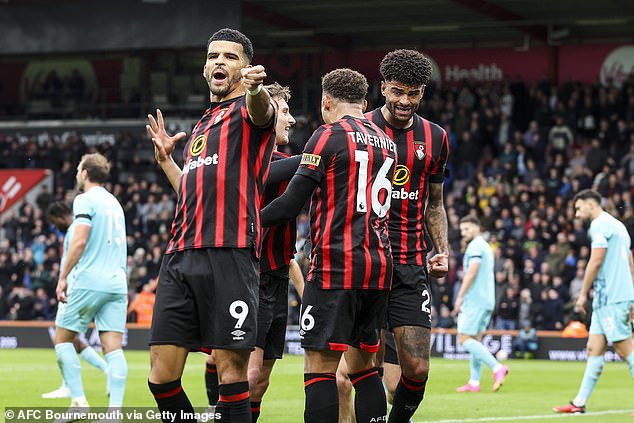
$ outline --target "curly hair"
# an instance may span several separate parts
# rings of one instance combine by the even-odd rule
[[[288,103],[291,97],[291,92],[289,86],[281,86],[279,83],[275,82],[269,85],[265,85],[264,87],[269,93],[272,98],[278,98],[283,100]]]
[[[398,49],[390,52],[383,58],[380,64],[380,72],[384,81],[389,82],[394,81],[402,83],[409,86],[415,86],[426,85],[431,80],[432,72],[432,65],[430,60],[421,53],[415,50]]]
[[[94,183],[101,184],[108,182],[111,165],[105,156],[99,153],[93,153],[91,154],[85,154],[81,160],[81,169],[87,171],[89,180]]]
[[[72,215],[72,209],[65,203],[61,201],[57,201],[50,204],[47,209],[46,214],[47,221],[51,222],[51,218],[62,218],[67,216]]]
[[[361,103],[365,99],[368,88],[368,84],[365,76],[358,72],[347,68],[342,68],[331,71],[322,77],[322,89],[324,93],[330,95],[335,98],[350,103]]]
[[[244,53],[247,59],[248,63],[251,63],[253,56],[253,47],[250,39],[240,32],[236,30],[228,28],[223,28],[214,33],[209,39],[207,45],[207,50],[209,49],[209,45],[214,41],[228,41],[236,43],[242,45]]]

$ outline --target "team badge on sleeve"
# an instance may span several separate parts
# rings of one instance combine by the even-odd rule
[[[303,153],[300,165],[304,165],[315,166],[315,167],[319,166],[321,160],[321,156],[313,154],[307,153]]]

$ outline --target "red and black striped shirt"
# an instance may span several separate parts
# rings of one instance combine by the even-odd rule
[[[267,128],[259,128],[252,123],[248,115],[245,96],[218,103],[213,103],[193,129],[192,134],[183,151],[184,164],[179,187],[179,196],[172,228],[172,236],[165,254],[190,249],[213,247],[252,248],[258,255],[260,248],[260,200],[274,145],[274,118]]]
[[[296,220],[294,219],[284,224],[267,228],[263,228],[263,233],[262,250],[260,258],[260,273],[272,271],[288,266],[290,259],[294,256],[296,239]],[[287,180],[280,183],[271,184],[267,183],[264,190],[264,195],[262,199],[261,206],[263,208],[282,194],[285,190],[289,181]],[[273,152],[272,161],[288,158],[289,156],[280,152]]]
[[[312,195],[310,209],[312,251],[310,269],[307,280],[323,289],[389,290],[391,286],[392,272],[392,258],[388,236],[387,217],[390,204],[390,194],[396,156],[396,146],[386,134],[368,120],[345,116],[334,124],[320,126],[311,137],[306,146],[297,173],[314,179],[319,183]]]
[[[398,151],[398,161],[394,175],[392,197],[392,205],[389,218],[389,234],[395,263],[423,265],[428,249],[425,239],[425,213],[429,192],[429,183],[443,183],[444,173],[449,154],[449,146],[446,132],[438,125],[415,114],[413,125],[404,129],[395,128],[388,124],[379,107],[365,116],[383,130],[396,143]]]

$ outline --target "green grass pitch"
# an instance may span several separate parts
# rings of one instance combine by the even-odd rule
[[[607,363],[603,374],[589,402],[587,415],[561,416],[551,412],[552,407],[564,404],[576,394],[585,366],[584,362],[562,362],[507,360],[511,372],[499,393],[490,392],[492,377],[489,368],[483,368],[482,389],[481,393],[454,393],[455,388],[468,380],[469,362],[433,359],[425,400],[413,419],[413,423],[432,422],[450,423],[523,421],[542,422],[574,419],[581,422],[634,422],[634,383],[624,363]],[[1,406],[65,407],[69,403],[67,399],[45,400],[40,395],[59,386],[61,378],[56,364],[54,349],[39,349],[0,350],[0,402]],[[271,386],[263,401],[260,423],[302,422],[304,400],[302,372],[302,357],[286,356],[274,369]],[[124,405],[128,407],[146,407],[155,405],[146,384],[149,367],[149,352],[126,351],[129,372]],[[195,407],[207,405],[204,383],[204,355],[190,354],[182,384]],[[84,387],[90,404],[96,407],[107,406],[104,377],[100,372],[82,361]]]

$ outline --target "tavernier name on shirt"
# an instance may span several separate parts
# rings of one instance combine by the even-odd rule
[[[352,142],[361,144],[365,144],[385,150],[396,153],[396,145],[393,141],[388,138],[380,137],[373,135],[366,134],[361,132],[351,131],[347,133],[349,138]]]

